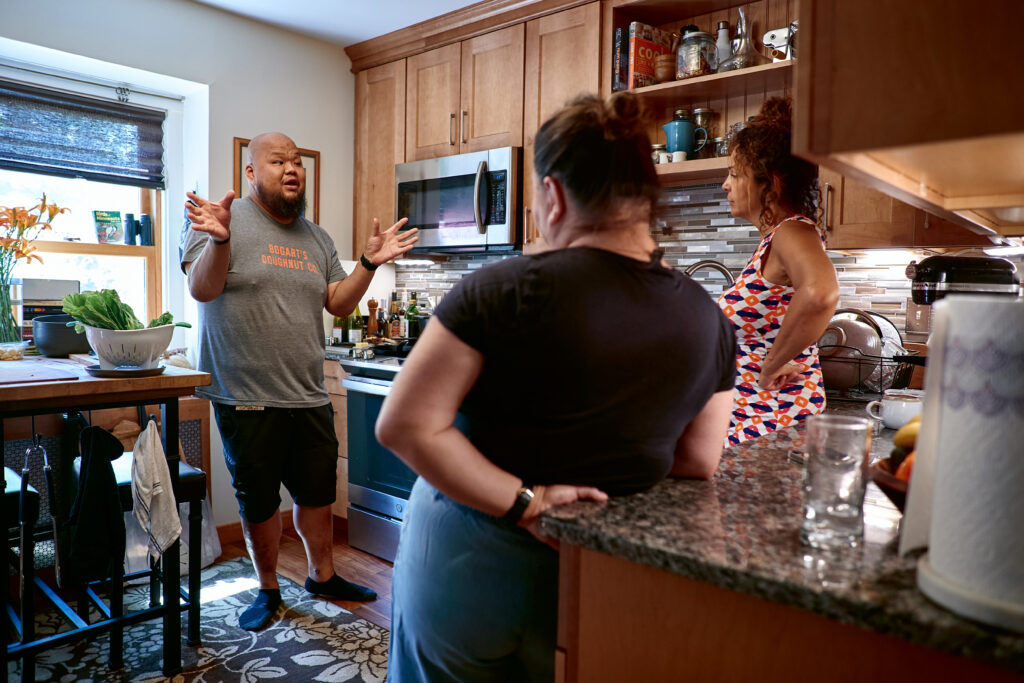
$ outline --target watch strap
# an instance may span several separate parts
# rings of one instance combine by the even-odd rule
[[[372,263],[365,255],[365,253],[361,254],[361,255],[359,260],[363,267],[369,271],[375,271],[378,267],[378,265]]]
[[[509,511],[504,515],[502,519],[512,524],[517,524],[522,518],[531,501],[534,497],[534,493],[531,485],[524,482],[522,486],[518,489],[515,501]]]

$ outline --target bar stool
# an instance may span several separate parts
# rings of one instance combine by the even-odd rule
[[[202,503],[206,494],[206,474],[201,470],[190,465],[183,460],[178,460],[178,482],[173,491],[177,504],[189,502],[188,523],[189,534],[188,545],[188,590],[183,592],[179,587],[178,592],[184,604],[180,607],[188,613],[187,644],[194,645],[200,644],[200,576],[202,561]],[[156,606],[159,602],[162,573],[161,560],[150,558],[150,569],[122,576],[121,572],[115,570],[115,575],[110,577],[110,617],[123,616],[123,581],[138,578],[149,578],[150,606]],[[132,512],[134,502],[131,488],[133,452],[127,451],[111,461],[118,492],[119,503],[123,512]],[[123,627],[118,626],[111,629],[109,669],[119,669],[123,663]],[[85,601],[90,598],[103,611],[102,603],[91,587],[107,581],[103,579],[86,584],[78,611],[84,620],[87,616],[82,608]],[[74,470],[76,480],[80,475],[81,459],[75,459]]]
[[[18,631],[18,642],[27,643],[35,639],[35,574],[34,570],[35,528],[39,513],[40,495],[23,477],[8,467],[4,467],[4,512],[6,520],[18,520],[19,534],[18,568],[20,583],[20,616],[15,610],[11,600],[6,601],[6,616]],[[34,655],[27,654],[22,657],[22,674],[25,681],[34,680]],[[7,530],[7,551],[9,560],[13,563],[14,558],[10,546],[13,528]],[[3,580],[5,594],[7,589],[7,576]],[[6,670],[6,657],[3,664]]]

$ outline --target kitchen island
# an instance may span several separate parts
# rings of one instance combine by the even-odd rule
[[[865,505],[865,541],[862,547],[827,554],[800,544],[802,466],[786,457],[790,450],[802,450],[804,429],[802,424],[727,449],[712,481],[668,480],[643,493],[610,500],[606,504],[580,503],[553,510],[541,517],[540,532],[560,541],[558,669],[565,681],[674,680],[981,681],[1024,680],[1024,636],[963,619],[928,600],[915,586],[916,554],[901,558],[896,552],[900,514],[872,483]],[[873,439],[872,458],[883,457],[891,449],[893,430],[884,430]],[[834,403],[829,412],[863,415],[864,403]]]

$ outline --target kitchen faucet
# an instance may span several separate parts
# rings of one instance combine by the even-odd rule
[[[686,267],[684,271],[686,275],[690,276],[697,271],[704,268],[709,268],[721,272],[726,278],[729,285],[731,285],[735,282],[735,278],[726,266],[717,260],[709,259],[705,259],[697,262]]]

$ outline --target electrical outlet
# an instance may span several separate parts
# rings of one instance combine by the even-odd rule
[[[907,310],[905,332],[911,332],[930,333],[930,328],[932,307],[929,305],[921,305],[914,303],[912,299],[907,298]]]

